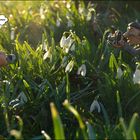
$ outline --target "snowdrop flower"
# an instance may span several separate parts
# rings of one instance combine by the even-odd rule
[[[10,85],[10,82],[7,80],[3,80],[2,82],[8,85]]]
[[[140,70],[138,69],[136,69],[135,73],[133,75],[133,80],[134,84],[140,84]]]
[[[42,45],[42,50],[44,51],[48,51],[48,48],[45,40]]]
[[[4,15],[0,15],[0,27],[1,29],[2,25],[4,25],[8,20]]]
[[[20,100],[20,104],[22,105],[28,101],[28,100],[24,92],[23,91],[21,92],[20,93],[17,98],[18,99]]]
[[[119,67],[117,70],[117,77],[120,79],[123,74],[123,72],[121,68]]]
[[[63,48],[66,44],[66,39],[68,39],[64,36],[63,35],[60,41],[60,47]]]
[[[85,76],[86,74],[86,66],[87,65],[83,64],[78,68],[77,74],[80,75]]]
[[[60,27],[61,23],[60,24],[60,19],[57,19],[56,22],[56,26],[59,27]]]
[[[88,12],[86,19],[88,21],[90,21],[92,16],[91,12]]]
[[[63,48],[69,45],[72,45],[70,44],[72,40],[71,37],[71,36],[70,34],[67,38],[64,36],[63,35],[60,41],[60,47]]]
[[[43,60],[47,60],[45,59],[50,58],[51,60],[52,56],[51,48],[49,48],[49,50],[44,54],[43,59]]]
[[[84,11],[84,8],[80,5],[78,11],[81,15]]]
[[[20,105],[20,100],[17,98],[13,100],[8,104],[11,106],[14,108],[15,108]]]
[[[45,19],[44,10],[42,5],[40,8],[40,15],[41,19]]]
[[[60,47],[63,48],[66,53],[68,53],[70,49],[70,48],[74,41],[71,37],[71,36],[70,34],[67,38],[64,36],[63,35],[60,41]]]
[[[74,65],[74,61],[72,59],[67,65],[65,69],[65,72],[71,72],[71,70],[72,70]]]
[[[101,111],[100,105],[99,104],[97,100],[94,100],[91,105],[90,108],[90,112],[93,112],[96,108],[99,114]]]
[[[13,100],[8,104],[14,108],[24,105],[28,100],[24,92],[23,91],[21,92],[20,93],[16,99]]]
[[[69,8],[70,10],[71,5],[70,2],[67,2],[66,6],[68,10]]]

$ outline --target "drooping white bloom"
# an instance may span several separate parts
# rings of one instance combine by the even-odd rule
[[[3,80],[2,82],[8,85],[10,85],[10,82],[7,80]]]
[[[60,41],[60,47],[63,48],[67,46],[69,47],[72,43],[73,41],[70,35],[66,38],[67,37],[63,36]]]
[[[40,9],[40,15],[41,19],[45,19],[44,10],[43,6],[41,6]]]
[[[120,79],[123,74],[123,72],[121,68],[119,67],[117,70],[117,77]]]
[[[43,58],[43,60],[47,60],[45,59],[49,58],[50,54],[48,50],[44,55]]]
[[[140,84],[140,70],[138,69],[137,68],[133,75],[133,80],[134,84]]]
[[[13,107],[14,108],[20,107],[21,106],[25,104],[28,100],[24,92],[23,91],[21,92],[20,93],[17,98],[11,101],[10,101],[9,105]]]
[[[84,8],[80,5],[78,10],[79,14],[82,14],[84,12]]]
[[[43,59],[43,60],[47,60],[45,59],[50,58],[51,60],[52,56],[51,48],[49,48],[49,50],[44,54]]]
[[[44,51],[48,51],[48,47],[46,43],[46,41],[44,41],[42,45],[42,50]]]
[[[88,12],[86,19],[88,21],[90,21],[92,16],[91,12]]]
[[[91,105],[90,108],[90,112],[92,112],[97,109],[98,113],[102,112],[101,111],[101,108],[97,100],[94,100]]]
[[[8,20],[4,15],[0,15],[0,27],[1,29],[2,25],[4,25]]]
[[[86,74],[86,66],[87,65],[83,64],[78,68],[77,74],[80,75],[85,76]]]
[[[60,41],[60,47],[63,48],[66,44],[66,39],[68,39],[64,36],[63,35]]]
[[[67,38],[64,36],[63,35],[60,41],[60,47],[64,49],[63,50],[67,53],[68,53],[70,49],[72,44],[73,44],[74,40],[70,37],[72,36],[70,34]]]
[[[74,61],[72,59],[67,65],[65,69],[65,72],[71,72],[71,70],[72,70],[74,65]]]
[[[69,10],[71,6],[70,2],[67,2],[66,6]]]

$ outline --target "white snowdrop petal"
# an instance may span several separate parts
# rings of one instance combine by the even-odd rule
[[[47,59],[49,55],[49,51],[48,51],[44,54],[43,59],[44,60],[46,60]]]
[[[65,47],[65,52],[68,53],[69,52],[69,48],[67,47]]]
[[[44,8],[42,7],[40,7],[40,15],[41,19],[45,19],[44,10]]]
[[[65,72],[71,72],[71,70],[72,70],[74,65],[74,61],[72,59],[67,65],[65,69]]]
[[[82,69],[81,74],[83,76],[87,75],[86,74]]]
[[[99,104],[97,100],[94,100],[91,105],[90,108],[90,112],[93,112],[96,108],[99,114],[101,111],[100,105]]]
[[[135,73],[133,75],[133,80],[134,84],[137,84],[135,83],[140,84],[140,70],[138,69],[136,69]]]
[[[80,75],[81,69],[81,67],[79,67],[77,73],[77,75]]]
[[[18,104],[14,104],[13,107],[14,108],[18,108],[16,107],[20,106],[20,103],[16,103]]]
[[[120,79],[123,74],[123,72],[121,68],[119,67],[117,70],[117,77]]]
[[[67,44],[69,48],[70,48],[72,44],[74,41],[71,37],[70,35],[68,38],[68,44]]]
[[[2,82],[8,84],[6,85],[10,85],[10,82],[7,80],[3,80]]]
[[[44,51],[48,51],[48,48],[46,42],[44,40],[42,47],[42,48]]]
[[[81,74],[83,76],[87,75],[86,74],[86,66],[87,65],[83,64],[78,68],[77,74],[80,75]]]
[[[65,46],[66,42],[66,37],[64,36],[63,35],[60,41],[60,47],[63,48]]]
[[[48,58],[52,59],[52,55],[51,51],[52,53],[51,48],[49,48],[47,52],[44,54],[43,59],[44,60],[46,60]]]

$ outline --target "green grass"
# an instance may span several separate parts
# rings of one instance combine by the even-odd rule
[[[0,2],[0,13],[4,15],[9,19],[7,23],[0,28],[0,49],[9,54],[14,53],[17,57],[16,62],[0,69],[0,139],[40,139],[117,139],[140,139],[139,111],[140,89],[139,84],[134,84],[133,77],[136,67],[136,62],[132,61],[134,57],[121,50],[115,49],[108,45],[106,38],[111,25],[113,25],[120,30],[125,31],[129,22],[139,19],[138,6],[139,2],[102,2],[102,5],[100,2],[66,1],[15,1],[7,2]],[[101,110],[99,113],[96,109],[90,113],[90,107],[94,99],[98,101]],[[84,76],[77,74],[78,69],[82,64],[86,64],[86,75]],[[120,78],[117,73],[119,67],[124,72]],[[11,39],[11,31],[14,30],[14,39]],[[65,41],[62,44],[62,36]],[[18,101],[19,97],[23,100]]]

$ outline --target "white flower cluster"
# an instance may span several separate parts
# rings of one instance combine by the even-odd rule
[[[70,51],[75,51],[75,44],[74,40],[70,34],[68,37],[67,37],[63,35],[60,41],[60,46],[67,55],[69,52]],[[65,72],[71,72],[74,66],[74,60],[69,61],[69,64],[68,62],[68,58],[69,57],[65,56],[64,57],[62,60],[62,67],[65,67]],[[78,68],[77,75],[85,76],[86,74],[86,66],[87,65],[83,64]]]

